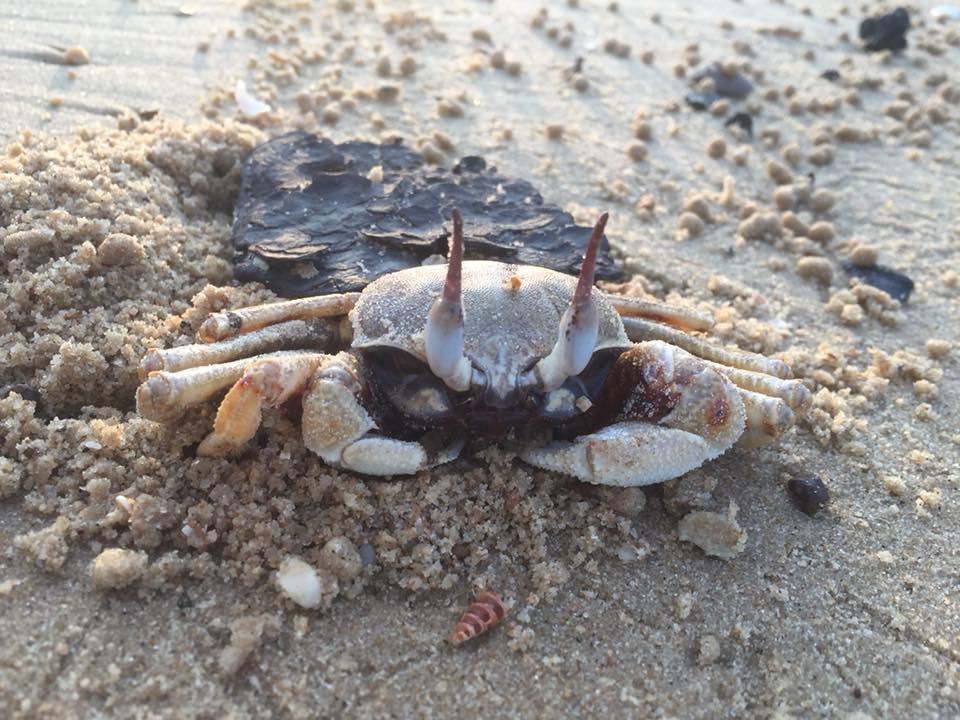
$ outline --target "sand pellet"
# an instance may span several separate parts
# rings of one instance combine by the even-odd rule
[[[832,266],[827,259],[820,257],[803,257],[798,260],[796,265],[797,273],[802,277],[806,279],[813,279],[823,285],[828,285],[832,282],[833,274]]]

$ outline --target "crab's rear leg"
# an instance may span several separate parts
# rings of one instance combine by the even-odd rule
[[[436,450],[431,450],[423,443],[389,438],[377,434],[378,428],[375,420],[367,409],[368,399],[358,359],[353,355],[344,352],[330,358],[316,371],[303,398],[302,430],[305,446],[319,455],[328,464],[368,475],[383,476],[413,474],[423,469],[451,461],[459,454],[464,442],[455,440]]]
[[[165,349],[150,349],[141,361],[138,372],[141,381],[158,371],[176,372],[190,368],[223,363],[245,357],[250,358],[267,353],[289,349],[330,351],[343,342],[341,324],[338,319],[316,319],[309,321],[297,320],[287,321],[214,343],[199,343]]]
[[[597,402],[597,420],[602,429],[569,442],[559,441],[522,453],[521,458],[535,466],[567,473],[587,482],[610,485],[633,486],[655,483],[679,476],[724,452],[732,446],[745,430],[745,411],[737,388],[723,375],[680,348],[654,341],[639,344],[621,354],[610,371]]]
[[[361,294],[355,292],[303,298],[214,313],[207,318],[198,330],[198,337],[204,342],[213,342],[253,331],[268,326],[292,320],[304,320],[345,315],[352,309]]]
[[[646,300],[618,294],[605,294],[605,298],[622,318],[637,318],[655,321],[686,330],[701,331],[707,330],[713,326],[714,320],[711,315],[694,309],[675,306],[650,300]]]

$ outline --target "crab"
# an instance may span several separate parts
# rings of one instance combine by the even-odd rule
[[[810,402],[810,393],[781,360],[715,346],[698,334],[710,328],[713,318],[699,311],[600,291],[594,285],[595,262],[608,215],[602,215],[594,227],[578,277],[543,268],[490,261],[463,261],[463,217],[455,208],[447,263],[406,269],[382,276],[359,292],[310,297],[214,313],[198,328],[199,344],[148,351],[141,363],[136,407],[142,416],[164,422],[229,388],[219,405],[212,431],[198,446],[198,455],[223,456],[243,448],[259,429],[263,410],[300,399],[303,444],[330,465],[370,476],[410,475],[456,459],[468,440],[520,439],[520,458],[534,467],[564,473],[589,483],[620,486],[646,485],[678,477],[736,445],[752,447],[779,439]]]

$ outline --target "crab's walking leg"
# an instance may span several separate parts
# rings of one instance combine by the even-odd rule
[[[352,309],[361,294],[355,292],[349,293],[310,297],[214,313],[205,320],[198,331],[198,337],[204,342],[213,342],[237,335],[246,333],[266,326],[297,319],[303,320],[344,315]]]
[[[370,475],[381,476],[413,474],[423,469],[451,461],[457,457],[463,443],[455,442],[435,452],[431,452],[421,443],[394,439],[372,434],[377,431],[377,424],[365,407],[364,387],[358,359],[349,353],[341,353],[328,359],[315,373],[303,398],[303,430],[304,444],[331,465]]]
[[[553,442],[543,447],[526,451],[520,457],[532,465],[573,475],[584,481],[609,485],[634,486],[660,482],[683,474],[728,450],[745,430],[745,411],[737,388],[723,375],[680,348],[654,341],[636,345],[622,354],[611,369],[597,403],[602,429],[569,442]]]
[[[204,402],[221,390],[231,385],[241,378],[245,369],[255,361],[244,359],[231,362],[191,368],[175,372],[161,371],[152,372],[137,390],[136,400],[138,413],[147,419],[161,421],[170,419],[188,407]],[[265,356],[260,359],[277,359],[296,353],[281,352]]]
[[[741,388],[739,392],[746,412],[746,427],[744,433],[737,442],[737,446],[749,448],[760,446],[772,442],[777,439],[787,430],[795,424],[795,413],[782,399]]]
[[[249,364],[220,404],[212,432],[203,440],[198,448],[198,455],[215,456],[222,455],[237,449],[253,437],[261,422],[262,408],[266,406],[276,406],[303,390],[313,373],[329,356],[318,353],[295,353],[283,356],[256,360]]]
[[[604,294],[605,298],[623,318],[640,318],[657,321],[685,330],[705,331],[712,327],[714,323],[713,317],[706,313],[689,308],[678,307],[663,303],[615,294]]]
[[[624,324],[631,339],[655,337],[685,349],[704,359],[706,365],[725,375],[738,387],[746,410],[746,430],[738,444],[745,447],[753,447],[773,442],[794,424],[794,411],[803,412],[813,397],[801,380],[789,379],[789,367],[781,361],[743,352],[735,352],[715,346],[703,340],[672,329],[632,318],[624,318]]]
[[[267,327],[215,343],[200,343],[165,349],[150,349],[140,363],[139,376],[142,381],[153,372],[162,371],[174,372],[200,366],[226,362],[245,357],[249,358],[266,353],[286,349],[315,349],[325,351],[333,350],[340,340],[339,323],[331,319],[319,319],[311,321],[294,320]]]
[[[789,378],[791,374],[789,366],[782,361],[751,353],[730,351],[710,343],[703,339],[660,324],[633,317],[623,317],[623,323],[628,337],[635,342],[659,340],[681,348],[699,357],[730,367],[757,372],[781,378]]]

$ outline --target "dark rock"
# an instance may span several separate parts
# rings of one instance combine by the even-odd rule
[[[825,507],[829,499],[829,492],[826,486],[820,478],[815,476],[805,477],[806,478],[793,479],[789,481],[787,487],[799,509],[806,514],[812,516]]]
[[[706,110],[715,102],[719,99],[718,95],[711,93],[705,93],[693,91],[685,95],[685,100],[689,106],[695,110],[700,111]]]
[[[426,165],[421,155],[402,144],[349,142],[338,145],[307,132],[292,132],[260,145],[244,163],[240,193],[235,208],[231,240],[236,250],[235,275],[239,281],[262,281],[281,296],[296,297],[359,290],[381,275],[421,264],[429,255],[446,254],[450,209],[458,206],[465,218],[465,259],[489,259],[541,266],[576,275],[592,228],[576,225],[570,215],[557,206],[546,204],[531,183],[501,176],[480,157],[465,157],[450,171]],[[597,268],[597,279],[616,280],[623,277],[604,238]],[[374,166],[383,168],[382,183],[367,178]]]
[[[838,70],[830,69],[823,72],[820,77],[827,80],[831,82],[835,82],[839,80],[841,76]]]
[[[37,390],[26,384],[22,383],[13,383],[0,387],[0,399],[6,398],[9,394],[14,393],[20,395],[23,400],[30,401],[39,404],[41,399],[41,395]]]
[[[886,50],[897,51],[907,48],[906,33],[910,27],[910,20],[908,11],[904,7],[899,7],[890,13],[883,15],[864,19],[859,26],[859,36],[864,42],[864,48],[869,52]]]
[[[842,267],[849,275],[859,278],[866,283],[882,290],[895,299],[901,302],[906,302],[914,288],[914,282],[907,276],[891,268],[879,264],[866,267],[857,266],[850,261],[843,261]]]
[[[753,84],[746,76],[739,72],[727,73],[721,64],[715,62],[699,70],[691,76],[692,83],[696,83],[706,78],[710,78],[714,85],[714,91],[717,95],[739,99],[744,98],[752,92]]]
[[[753,123],[752,116],[746,112],[737,112],[731,116],[725,121],[724,125],[728,127],[732,125],[739,127],[752,137],[753,133]]]

